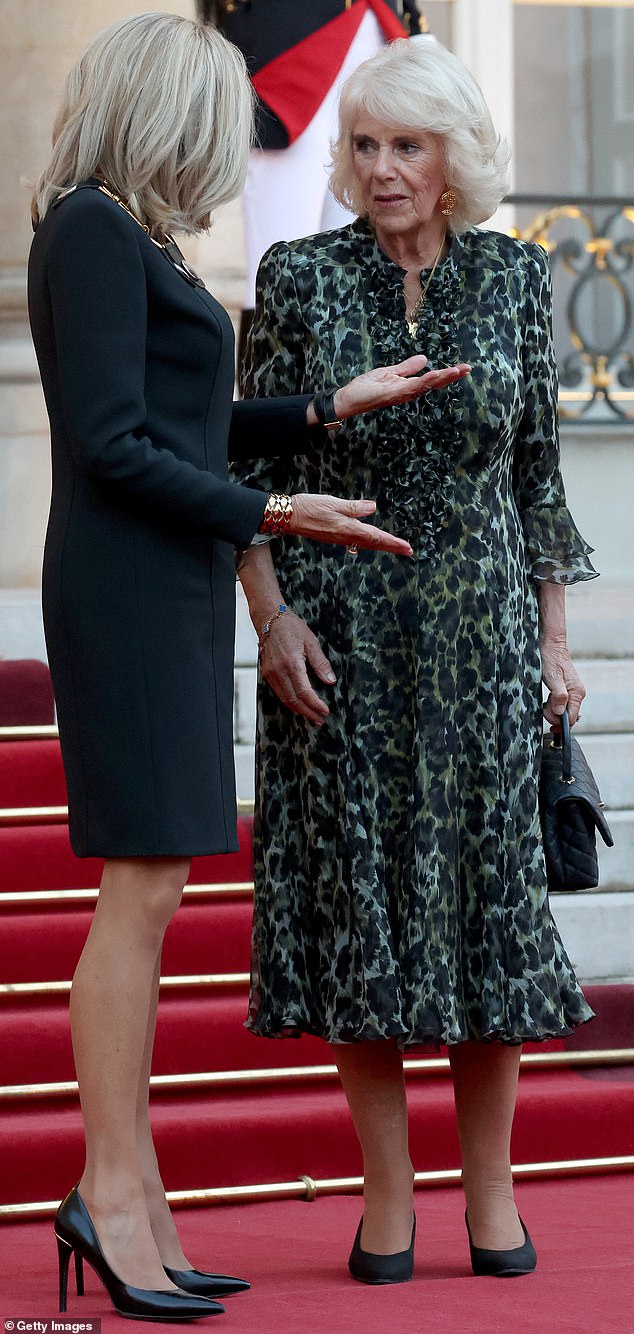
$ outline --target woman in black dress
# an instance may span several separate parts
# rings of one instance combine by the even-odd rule
[[[44,616],[68,789],[70,837],[76,854],[106,858],[94,921],[72,985],[71,1024],[86,1137],[85,1173],[56,1215],[62,1310],[70,1255],[90,1260],[122,1314],[165,1320],[213,1314],[223,1308],[209,1299],[248,1285],[224,1276],[201,1274],[187,1264],[165,1199],[148,1120],[148,1088],[163,935],[181,897],[191,856],[236,848],[231,699],[234,614],[234,546],[247,547],[259,528],[410,555],[409,545],[359,521],[374,510],[374,503],[313,496],[278,496],[238,487],[228,480],[228,441],[234,457],[301,451],[325,438],[310,395],[233,405],[233,337],[228,316],[187,267],[169,235],[173,226],[192,233],[208,227],[213,208],[240,192],[250,141],[251,97],[243,59],[213,30],[174,16],[155,14],[125,19],[94,40],[70,75],[51,160],[36,187],[29,279],[30,316],[51,425],[54,484],[43,576]],[[422,373],[424,357],[354,379],[337,408],[345,415],[413,397],[464,372]]]

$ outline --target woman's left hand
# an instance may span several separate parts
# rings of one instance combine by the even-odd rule
[[[467,375],[472,367],[464,362],[447,368],[426,370],[427,358],[423,355],[415,355],[398,364],[377,368],[358,376],[337,390],[334,397],[336,416],[342,419],[390,405],[413,401],[426,392],[441,389]]]
[[[566,642],[561,640],[544,638],[540,642],[543,681],[549,691],[549,697],[543,707],[544,716],[552,725],[559,726],[561,717],[567,705],[571,726],[577,721],[582,701],[586,695],[586,691],[573,664]]]

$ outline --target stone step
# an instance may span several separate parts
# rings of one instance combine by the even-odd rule
[[[575,664],[588,693],[575,734],[585,736],[609,733],[634,733],[634,659],[586,659],[576,658]],[[257,680],[256,666],[239,666],[235,673],[235,734],[237,742],[245,742],[255,735],[255,699]]]
[[[634,809],[605,811],[614,840],[614,848],[607,848],[599,836],[597,840],[599,860],[600,888],[604,890],[634,890]],[[631,970],[634,971],[634,957]]]
[[[576,655],[574,662],[587,692],[577,730],[578,734],[619,732],[634,732],[634,658],[584,658]]]
[[[237,591],[236,602],[235,664],[237,668],[254,665],[257,661],[258,651],[258,644],[256,635],[250,619],[247,603],[242,587],[238,581],[236,587]]]
[[[255,753],[253,744],[234,744],[234,758],[237,794],[239,799],[252,802],[254,798],[255,768]]]
[[[46,662],[47,657],[42,619],[41,597],[39,588],[1,588],[0,593],[0,656],[8,659],[31,658]]]
[[[585,891],[576,893],[551,895],[551,908],[567,953],[580,980],[586,982],[634,982],[634,891],[609,893],[604,892]]]
[[[567,591],[567,618],[569,646],[574,657],[587,659],[604,658],[634,658],[634,582],[600,579],[574,584]],[[238,665],[252,665],[257,657],[257,642],[241,587],[238,584],[237,606],[236,661]]]
[[[606,814],[614,840],[614,848],[607,848],[601,838],[597,837],[601,890],[634,890],[634,809],[613,809],[608,807]],[[252,801],[254,796],[254,751],[252,746],[235,746],[237,787],[240,798]],[[601,790],[607,790],[607,783]]]
[[[599,579],[573,584],[566,592],[568,641],[573,657],[593,658],[598,657],[634,657],[634,584],[629,580]]]
[[[574,662],[587,691],[580,721],[576,730],[577,734],[634,733],[634,659],[586,659],[577,657]],[[238,741],[245,742],[253,737],[255,728],[255,696],[258,671],[254,665],[236,666],[235,681],[236,703],[235,736]]]
[[[582,743],[582,748],[595,777],[603,800],[608,808],[615,811],[634,808],[634,732],[603,735],[587,735],[579,738]]]
[[[579,727],[575,731],[597,781],[603,799],[610,810],[634,809],[634,663],[625,661],[607,663],[602,660],[586,661],[579,660],[579,671],[589,691]],[[235,713],[236,763],[239,768],[239,793],[246,797],[252,793],[253,741],[255,733],[255,707],[256,669],[243,667],[235,671]]]

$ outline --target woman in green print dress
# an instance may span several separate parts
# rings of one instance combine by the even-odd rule
[[[365,1211],[349,1262],[353,1276],[374,1283],[411,1278],[413,1260],[412,1179],[402,1067],[403,1047],[449,1044],[474,1272],[513,1275],[534,1269],[536,1255],[513,1202],[510,1138],[522,1041],[560,1037],[591,1016],[549,912],[537,807],[543,680],[550,693],[544,714],[554,724],[567,704],[574,723],[585,692],[566,649],[564,585],[596,574],[566,506],[558,462],[556,373],[551,339],[549,269],[541,248],[473,227],[492,214],[506,190],[508,151],[495,133],[481,93],[459,61],[435,42],[396,42],[352,74],[342,96],[332,189],[359,213],[357,222],[340,230],[272,248],[261,265],[247,395],[295,393],[320,381],[326,395],[353,373],[424,350],[433,368],[469,361],[472,373],[438,395],[357,418],[329,432],[326,445],[280,471],[264,462],[250,475],[259,486],[377,496],[381,524],[412,541],[413,561],[312,547],[297,538],[249,548],[239,570],[262,646],[256,813],[256,885],[250,1030],[263,1036],[322,1035],[332,1046],[364,1155]],[[322,403],[324,417],[336,417],[337,394]]]

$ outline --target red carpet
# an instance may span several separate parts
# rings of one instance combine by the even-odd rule
[[[0,726],[16,726],[49,725],[54,722],[54,699],[52,682],[47,664],[41,661],[32,659],[0,660]]]
[[[95,858],[78,859],[72,853],[66,823],[42,825],[14,824],[0,828],[0,892],[28,892],[51,889],[87,888],[97,886],[101,879],[102,862]],[[199,857],[194,860],[190,881],[197,884],[224,881],[244,881],[252,876],[251,837],[251,821],[238,820],[238,828],[241,844],[241,852],[213,857]],[[0,748],[0,762],[7,743],[1,743]]]
[[[152,1094],[152,1115],[161,1167],[169,1190],[193,1190],[293,1180],[304,1174],[318,1179],[359,1175],[361,1163],[345,1102],[336,1080],[317,1080],[310,1067],[330,1063],[331,1051],[316,1038],[281,1042],[258,1040],[245,1031],[246,988],[225,976],[246,973],[249,965],[250,893],[227,889],[187,899],[167,932],[162,971],[165,979],[204,975],[195,985],[162,988],[153,1072],[164,1077],[225,1072],[223,1085],[203,1080]],[[74,1080],[66,993],[54,991],[56,983],[69,981],[90,923],[92,904],[75,903],[65,891],[97,885],[101,863],[72,857],[66,824],[18,823],[0,825],[0,891],[61,891],[54,901],[0,900],[0,1052],[0,1141],[5,1148],[0,1181],[0,1205],[58,1200],[81,1173],[83,1149],[77,1097],[56,1097],[28,1086]],[[615,1066],[593,1069],[527,1070],[522,1074],[513,1142],[514,1163],[634,1155],[634,1067]],[[447,1074],[408,1076],[412,1150],[417,1171],[456,1169],[459,1163],[451,1085]],[[0,797],[10,807],[41,803],[65,804],[57,742],[1,742],[0,747]],[[634,986],[589,988],[589,999],[600,1016],[571,1040],[571,1047],[631,1047],[634,1028]],[[240,852],[223,857],[195,859],[190,879],[193,884],[249,882],[252,874],[251,823],[240,820]],[[275,1083],[258,1081],[254,1071],[306,1066],[304,1078],[284,1075]],[[241,1083],[227,1084],[227,1072],[248,1074]],[[27,996],[11,989],[26,983],[36,986]],[[210,973],[221,980],[210,986],[203,978]],[[546,1044],[550,1052],[566,1044]]]
[[[360,1154],[342,1093],[336,1083],[295,1085],[285,1082],[275,1088],[202,1091],[153,1096],[152,1125],[166,1188],[188,1190],[294,1180],[305,1174],[321,1180],[361,1174]],[[634,1080],[590,1080],[575,1072],[560,1071],[522,1076],[512,1143],[512,1161],[520,1163],[634,1154]],[[83,1142],[78,1102],[47,1103],[44,1098],[36,1104],[25,1102],[3,1108],[1,1130],[7,1158],[3,1172],[1,1203],[59,1199],[80,1174],[83,1161]],[[416,1171],[437,1171],[460,1167],[452,1095],[449,1078],[427,1078],[408,1082],[411,1149]]]
[[[518,1186],[517,1199],[539,1254],[537,1273],[517,1280],[473,1279],[469,1266],[460,1190],[418,1191],[416,1198],[418,1228],[415,1277],[410,1284],[372,1289],[347,1278],[346,1261],[362,1206],[358,1197],[325,1197],[313,1203],[279,1202],[183,1211],[177,1215],[186,1250],[193,1262],[249,1277],[253,1290],[226,1302],[226,1315],[195,1327],[234,1334],[433,1334],[621,1334],[632,1334],[634,1323],[634,1183],[631,1176],[614,1176],[532,1183]],[[50,1223],[4,1225],[1,1229],[0,1315],[4,1318],[49,1318],[57,1315],[56,1256]],[[116,1316],[95,1276],[87,1268],[87,1297],[70,1299],[69,1317],[104,1319],[102,1334],[130,1334],[131,1323]]]

